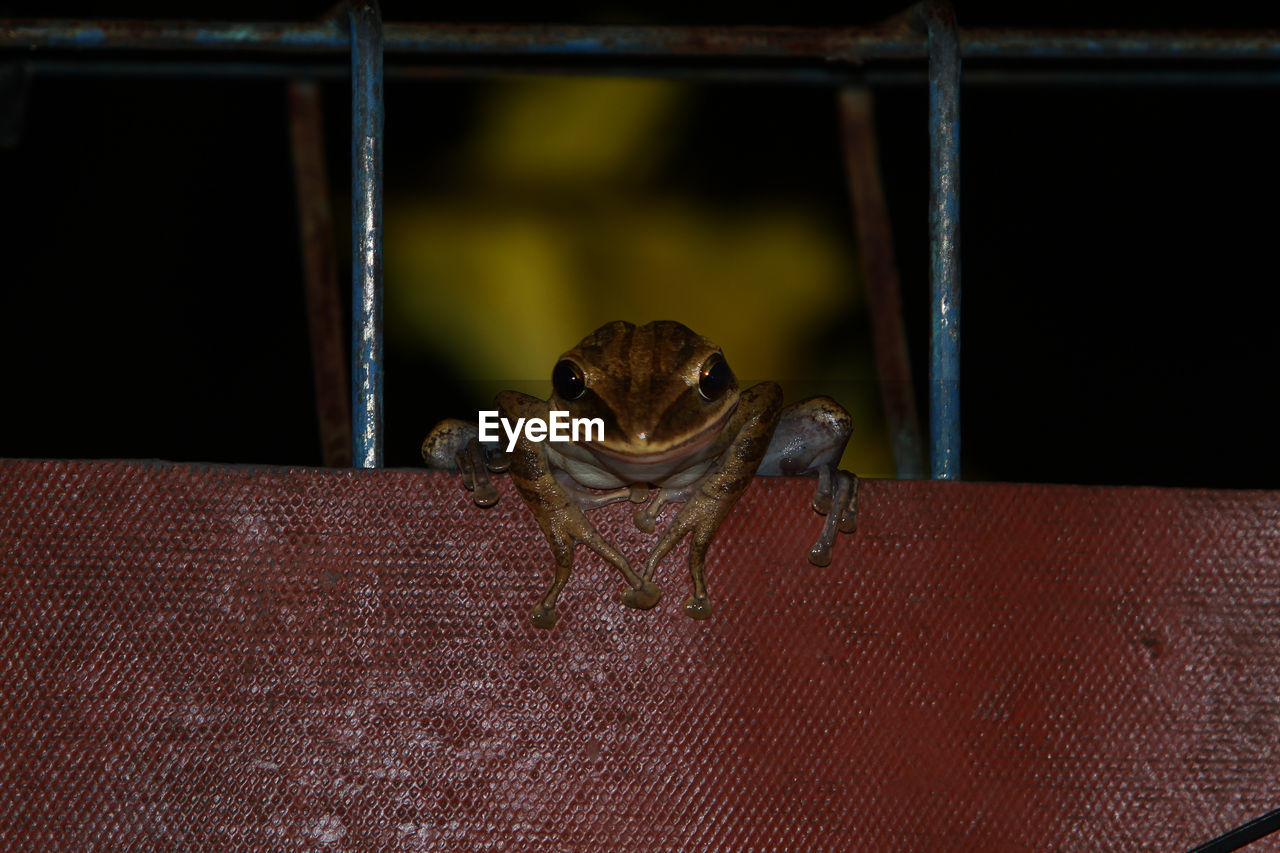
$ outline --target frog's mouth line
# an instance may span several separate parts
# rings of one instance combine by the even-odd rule
[[[704,449],[711,444],[721,435],[724,425],[736,409],[736,404],[726,409],[722,415],[693,437],[663,450],[650,453],[637,453],[606,448],[599,441],[583,445],[595,453],[613,460],[634,465],[657,465],[685,457]]]

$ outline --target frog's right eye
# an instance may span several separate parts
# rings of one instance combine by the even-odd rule
[[[585,393],[585,380],[582,370],[570,360],[565,359],[558,362],[554,368],[552,374],[553,389],[560,398],[566,401],[578,400]]]
[[[699,381],[699,390],[703,398],[710,402],[715,402],[725,395],[729,388],[735,381],[734,376],[723,355],[717,352],[712,354],[703,365]]]

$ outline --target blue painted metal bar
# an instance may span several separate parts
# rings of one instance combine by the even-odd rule
[[[382,235],[383,127],[384,123],[381,20],[377,0],[357,0],[349,10],[353,103],[352,108],[352,237],[353,241],[352,322],[352,413],[353,465],[362,468],[379,468],[383,463],[382,351]]]
[[[925,34],[896,26],[848,28],[581,25],[389,23],[384,26],[385,54],[559,56],[590,58],[644,57],[659,60],[699,57],[860,63],[869,60],[925,58],[928,54]],[[345,52],[349,42],[340,24],[327,20],[312,22],[219,22],[126,20],[0,19],[0,49],[182,50],[205,51]],[[1064,59],[1280,61],[1280,31],[1035,30],[1004,28],[967,28],[960,33],[962,57],[972,59],[1060,60]]]
[[[930,474],[935,479],[960,479],[960,352],[959,111],[960,60],[954,12],[949,2],[930,2],[925,9],[929,46],[929,125],[931,152],[930,240],[931,248],[930,428],[931,449]]]

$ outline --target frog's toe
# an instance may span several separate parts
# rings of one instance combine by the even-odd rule
[[[811,564],[821,567],[826,567],[831,563],[832,555],[830,542],[821,539],[813,545],[808,554],[808,559]]]
[[[694,595],[690,595],[684,603],[684,612],[691,618],[697,620],[705,620],[711,617],[713,609],[709,596],[698,597]]]
[[[498,448],[495,448],[486,450],[485,459],[485,465],[489,471],[496,473],[504,473],[509,469],[511,462],[511,454]]]
[[[486,475],[481,479],[476,480],[473,493],[473,500],[476,505],[482,507],[488,507],[496,504],[499,499],[499,493],[496,487]]]
[[[858,503],[859,481],[855,475],[842,470],[838,470],[824,478],[829,481],[830,490],[825,492],[826,518],[820,535],[810,550],[808,557],[810,563],[822,567],[828,566],[832,558],[832,547],[838,532],[850,533],[856,529]],[[825,496],[821,489],[814,499],[815,509],[823,510],[819,505],[819,499]]]
[[[856,506],[846,507],[842,515],[839,526],[839,530],[844,533],[851,533],[855,531],[857,527],[857,513]]]
[[[841,476],[849,478],[849,492],[842,511],[839,527],[841,532],[850,533],[856,530],[859,505],[860,481],[855,475],[841,471]]]
[[[625,605],[636,609],[645,610],[652,608],[659,600],[661,596],[661,589],[650,580],[645,580],[641,587],[627,589],[622,595],[620,600]]]
[[[633,518],[636,528],[642,532],[647,533],[652,533],[656,528],[656,519],[642,508],[633,514]]]
[[[530,614],[531,621],[534,626],[543,629],[549,629],[553,627],[557,620],[558,616],[554,607],[549,607],[539,602],[532,610]]]

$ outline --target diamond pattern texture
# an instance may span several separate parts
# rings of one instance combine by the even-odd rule
[[[643,614],[620,606],[617,572],[582,548],[554,631],[533,629],[526,615],[549,579],[550,549],[505,478],[498,507],[477,509],[454,476],[428,472],[206,467],[158,463],[0,461],[0,682],[4,747],[0,786],[0,845],[32,849],[631,850],[1179,850],[1280,804],[1280,493],[865,481],[860,531],[840,538],[832,566],[817,570],[804,557],[821,521],[810,509],[811,481],[757,479],[711,548],[708,575],[716,616],[700,624],[680,611],[689,586],[680,550],[659,571],[664,600]],[[657,535],[636,532],[622,504],[592,514],[604,533],[637,562]]]

